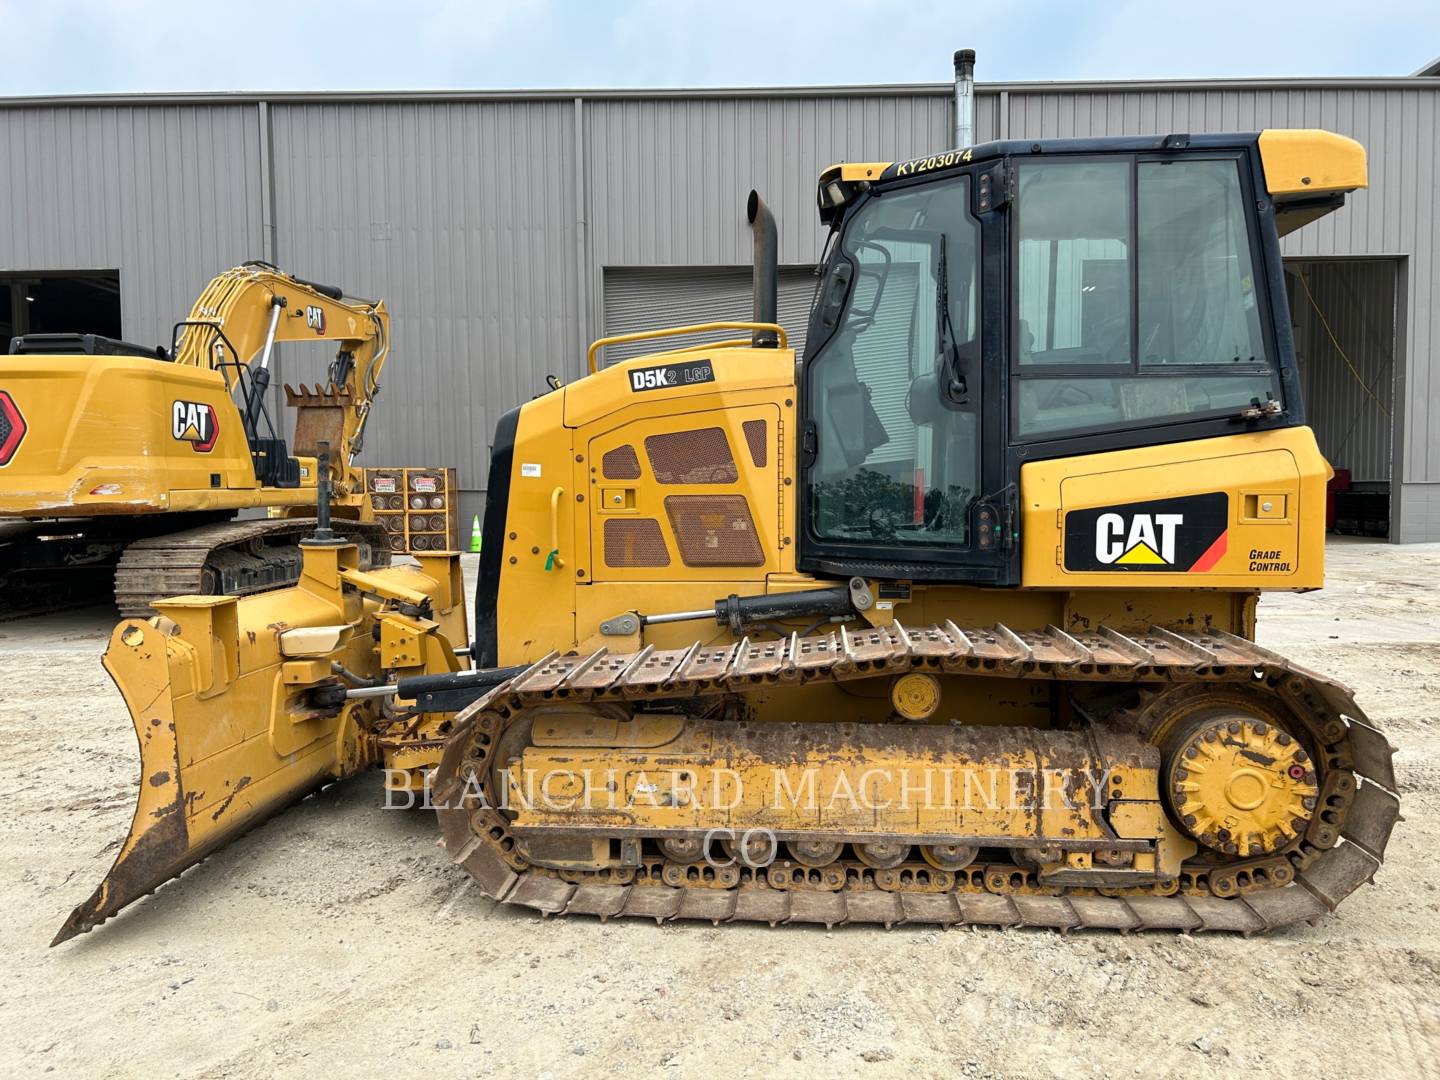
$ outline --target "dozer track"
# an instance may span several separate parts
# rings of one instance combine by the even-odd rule
[[[121,555],[114,576],[114,598],[122,616],[142,618],[152,616],[151,603],[164,597],[200,594],[246,595],[294,583],[299,577],[301,562],[297,543],[316,528],[315,518],[287,518],[225,521],[143,539],[129,545]],[[362,568],[369,569],[390,565],[387,534],[379,524],[337,520],[332,523],[339,534],[360,544]]]
[[[1324,916],[1377,871],[1399,810],[1390,744],[1361,712],[1347,689],[1243,638],[1221,632],[1150,628],[1144,632],[1016,631],[1002,625],[962,628],[950,622],[919,629],[888,627],[706,648],[543,658],[463,711],[431,785],[448,851],[490,898],[545,913],[771,923],[1029,926],[1080,929],[1263,932]],[[1292,842],[1258,857],[1207,853],[1186,860],[1177,876],[1140,886],[1106,888],[1051,884],[1005,850],[952,872],[915,859],[885,870],[855,859],[838,859],[817,870],[781,857],[765,866],[735,864],[726,868],[669,858],[650,840],[632,865],[593,870],[553,869],[529,863],[496,783],[507,734],[562,704],[622,710],[629,717],[705,712],[711,717],[743,715],[750,695],[782,686],[892,678],[910,672],[1052,682],[1074,709],[1098,750],[1158,738],[1169,719],[1200,700],[1256,701],[1259,715],[1287,715],[1298,739],[1311,747],[1317,793]],[[1048,736],[1080,738],[1059,729],[1010,729],[1010,739],[1042,746]],[[732,742],[742,742],[770,724],[738,722]],[[808,838],[832,849],[855,837],[815,833]],[[976,731],[975,725],[938,726],[938,734]],[[706,722],[723,739],[724,720]]]

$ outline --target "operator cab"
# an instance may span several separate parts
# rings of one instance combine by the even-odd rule
[[[1018,583],[1019,468],[1024,462],[1303,423],[1279,256],[1275,200],[1268,198],[1258,135],[999,142],[898,165],[835,166],[820,178],[820,216],[832,225],[802,366],[802,494],[806,508],[798,564],[813,572],[1004,584]]]

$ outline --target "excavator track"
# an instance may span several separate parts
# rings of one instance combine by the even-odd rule
[[[246,595],[292,584],[299,578],[301,562],[297,543],[316,528],[315,518],[265,519],[223,521],[143,539],[129,545],[120,556],[114,579],[115,602],[123,617],[150,617],[154,600],[176,595]],[[362,567],[368,569],[390,565],[387,534],[378,524],[336,520],[333,524],[338,533],[361,543]]]
[[[960,628],[951,622],[918,629],[892,626],[715,647],[545,657],[464,710],[431,785],[448,853],[491,899],[554,914],[771,923],[1018,926],[1078,929],[1262,932],[1321,918],[1377,872],[1399,811],[1391,745],[1363,714],[1347,689],[1245,639],[1216,630],[1172,629],[1079,632],[1014,630],[1005,625]],[[814,870],[783,859],[761,868],[674,862],[661,856],[601,871],[554,870],[529,864],[521,854],[494,785],[492,765],[505,733],[539,706],[576,702],[671,709],[688,701],[743,696],[765,686],[896,677],[911,671],[1058,682],[1094,701],[1125,700],[1091,722],[1101,728],[1149,737],[1199,695],[1278,702],[1299,723],[1315,752],[1320,794],[1304,830],[1289,847],[1264,857],[1187,860],[1177,880],[1124,888],[1043,886],[1030,869],[1008,861],[975,863],[952,873],[915,860],[886,870],[844,859]]]

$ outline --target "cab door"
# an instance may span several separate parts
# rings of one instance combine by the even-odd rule
[[[1004,481],[1003,434],[1006,386],[997,366],[1004,356],[1005,223],[992,191],[1002,191],[1002,164],[878,185],[849,210],[813,310],[803,376],[801,569],[822,573],[1001,584],[1017,582],[1014,488]]]

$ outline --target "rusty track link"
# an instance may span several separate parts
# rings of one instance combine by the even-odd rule
[[[1392,758],[1395,749],[1367,719],[1346,688],[1228,632],[1150,628],[1142,632],[1016,631],[1004,625],[963,628],[950,622],[921,628],[889,627],[708,648],[545,657],[462,712],[432,786],[450,858],[468,871],[488,897],[554,914],[781,923],[1025,926],[1078,929],[1262,932],[1325,916],[1360,885],[1373,879],[1399,812]],[[481,804],[475,788],[489,789],[490,760],[502,732],[529,707],[561,701],[631,703],[733,693],[777,683],[873,678],[910,670],[1135,686],[1153,702],[1207,687],[1273,694],[1299,719],[1321,753],[1323,788],[1303,841],[1284,859],[1256,859],[1215,867],[1185,865],[1179,890],[1036,889],[1018,867],[994,864],[954,874],[953,888],[936,892],[932,870],[925,890],[886,885],[852,872],[841,888],[770,888],[762,871],[746,872],[728,889],[698,875],[643,871],[629,882],[598,874],[558,873],[530,866],[518,855],[503,815]],[[1117,725],[1143,726],[1156,711],[1142,706],[1106,718]]]
[[[123,617],[150,617],[154,600],[171,596],[207,593],[204,572],[217,553],[238,549],[260,541],[271,547],[277,539],[296,543],[315,528],[314,518],[289,518],[224,521],[143,539],[129,545],[122,554],[115,571],[115,602]],[[364,538],[373,552],[367,568],[389,565],[388,536],[380,525],[336,520],[335,529],[348,537]],[[223,589],[227,595],[245,595],[291,584],[298,578],[298,558],[295,562],[295,575],[277,563],[269,579],[249,587]]]

